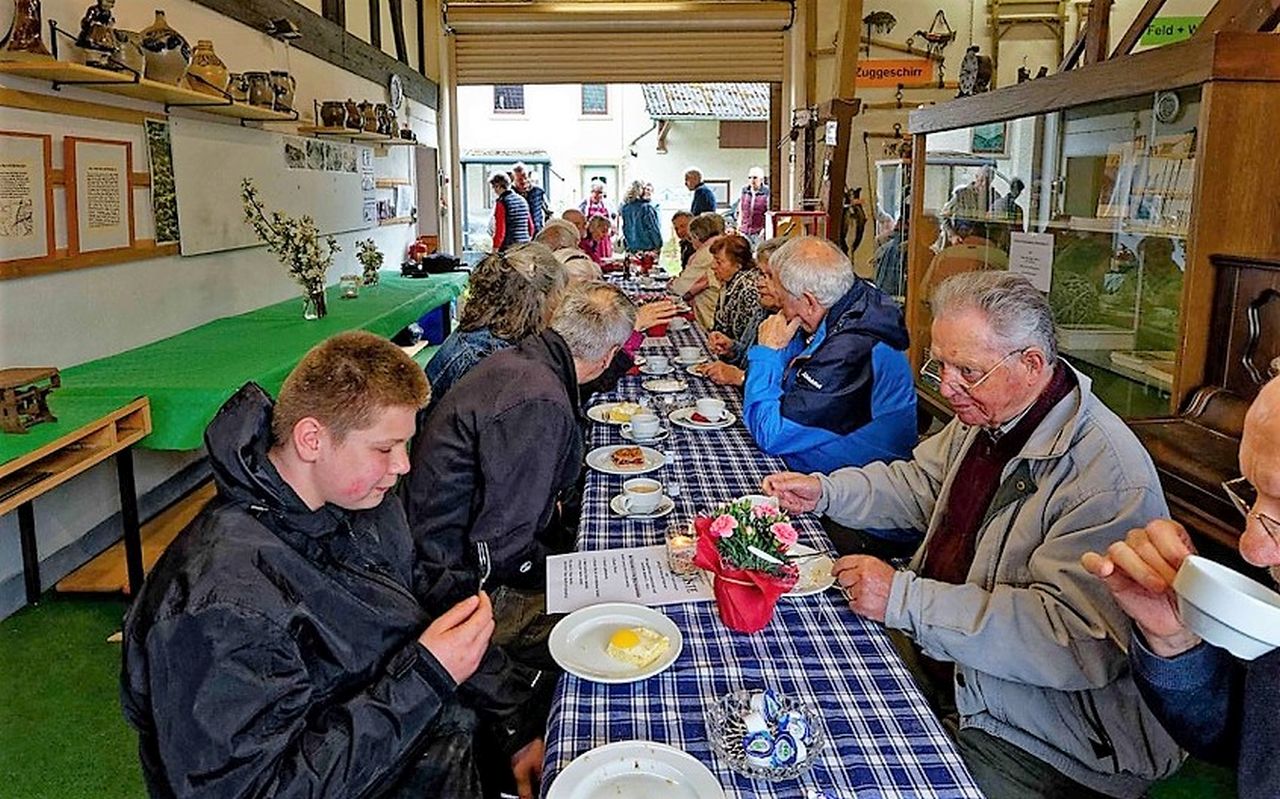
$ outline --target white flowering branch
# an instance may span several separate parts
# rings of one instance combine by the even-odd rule
[[[363,268],[362,278],[365,285],[372,285],[378,283],[378,273],[384,262],[384,255],[376,246],[375,241],[371,238],[357,242],[357,259],[361,264]]]
[[[242,198],[246,220],[269,251],[276,255],[294,280],[298,282],[306,294],[314,294],[323,291],[326,275],[333,262],[334,254],[341,250],[335,237],[326,235],[323,251],[320,242],[320,233],[312,217],[308,215],[297,218],[287,216],[277,211],[268,214],[251,179],[245,177],[242,181]]]

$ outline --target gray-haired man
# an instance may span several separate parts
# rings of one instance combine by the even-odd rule
[[[1090,392],[1090,381],[1058,357],[1051,312],[1043,296],[1024,279],[1005,271],[956,275],[934,292],[931,357],[922,372],[954,409],[955,417],[941,432],[917,446],[912,459],[810,475],[783,473],[765,478],[765,489],[792,511],[817,510],[848,526],[925,527],[928,535],[905,572],[867,555],[842,558],[835,568],[852,610],[906,635],[897,641],[938,709],[956,725],[960,752],[990,799],[1046,797],[1141,796],[1150,782],[1173,771],[1181,760],[1178,748],[1141,701],[1125,660],[1131,626],[1106,589],[1079,565],[1081,554],[1100,550],[1167,510],[1152,462],[1130,430]]]

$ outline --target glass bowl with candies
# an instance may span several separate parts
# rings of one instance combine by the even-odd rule
[[[725,695],[710,708],[707,715],[709,739],[717,755],[725,759],[733,770],[749,778],[776,781],[796,779],[813,765],[825,741],[824,731],[816,710],[798,700],[778,694],[771,689],[751,690],[743,689]]]

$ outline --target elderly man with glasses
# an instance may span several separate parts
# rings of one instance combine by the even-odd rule
[[[1280,694],[1280,649],[1245,662],[1198,638],[1181,620],[1171,582],[1184,559],[1195,551],[1185,530],[1176,522],[1160,519],[1134,531],[1106,550],[1084,555],[1083,566],[1104,581],[1136,627],[1130,658],[1138,687],[1154,711],[1181,744],[1198,757],[1238,770],[1238,795],[1243,799],[1272,799],[1280,795],[1280,718],[1274,710]],[[1253,565],[1268,568],[1272,581],[1280,584],[1280,380],[1274,379],[1262,389],[1246,416],[1238,458],[1243,476],[1222,485],[1246,521],[1237,546],[1242,557]]]
[[[960,753],[989,799],[1048,797],[1137,797],[1180,763],[1180,750],[1138,696],[1126,659],[1130,624],[1108,591],[1079,565],[1082,554],[1122,539],[1128,529],[1168,513],[1154,466],[1134,435],[1091,391],[1089,379],[1059,358],[1051,311],[1043,295],[1023,278],[1000,270],[954,276],[939,286],[932,299],[931,361],[922,372],[956,413],[945,429],[918,445],[911,460],[842,469],[829,475],[784,473],[767,477],[763,487],[789,510],[825,512],[843,525],[925,527],[927,537],[905,571],[863,554],[839,559],[834,569],[853,611],[889,627],[909,665],[957,740]]]

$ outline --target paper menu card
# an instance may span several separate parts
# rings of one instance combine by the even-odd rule
[[[713,599],[712,582],[708,574],[700,570],[690,575],[676,575],[669,570],[665,545],[591,551],[551,556],[546,560],[546,601],[548,614],[566,613],[600,603],[622,602],[652,606]]]

